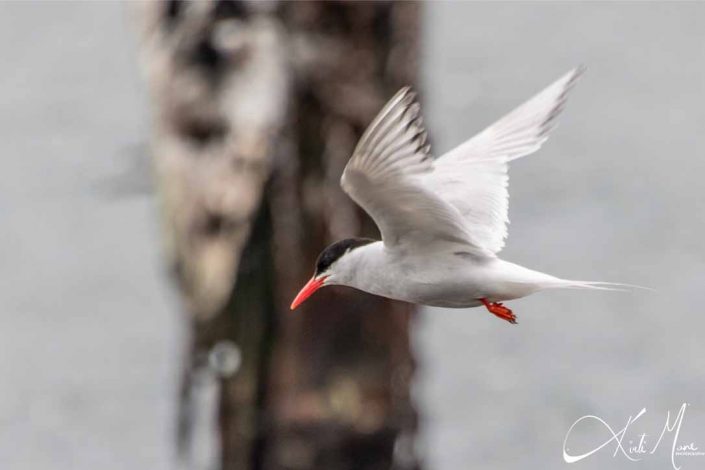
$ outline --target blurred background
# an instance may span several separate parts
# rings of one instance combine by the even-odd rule
[[[397,467],[454,470],[469,468],[566,468],[561,451],[567,430],[581,415],[598,415],[618,430],[642,408],[648,409],[633,433],[659,436],[666,416],[689,402],[681,434],[683,441],[705,445],[705,321],[701,305],[705,266],[703,205],[705,60],[704,3],[457,3],[433,2],[384,16],[400,35],[382,38],[395,56],[394,41],[414,43],[414,77],[393,64],[378,94],[365,101],[348,89],[329,92],[362,103],[354,119],[339,111],[320,127],[348,143],[378,104],[407,79],[418,83],[435,155],[456,146],[579,63],[588,66],[550,140],[537,154],[513,163],[511,171],[510,237],[501,257],[535,269],[568,278],[625,282],[654,287],[658,292],[610,293],[550,292],[510,303],[521,324],[514,328],[481,310],[423,309],[414,315],[397,306],[355,300],[347,309],[384,309],[386,321],[381,339],[404,337],[370,355],[417,366],[390,402],[396,421],[386,427]],[[164,106],[170,95],[161,61],[185,40],[157,43],[148,34],[150,8],[118,3],[0,3],[1,86],[0,233],[0,469],[122,469],[213,468],[233,441],[223,440],[225,391],[242,390],[230,375],[249,359],[246,352],[212,332],[220,327],[240,331],[229,323],[204,323],[210,309],[184,272],[216,276],[245,259],[249,246],[234,233],[233,246],[245,246],[243,255],[224,266],[181,265],[177,217],[170,217],[169,157],[185,149],[171,142],[164,115],[183,112]],[[267,378],[253,387],[273,391],[266,422],[288,423],[264,444],[255,437],[253,449],[277,442],[277,459],[259,456],[252,468],[311,468],[289,462],[307,462],[299,427],[290,425],[320,414],[308,386],[325,380],[315,375],[304,379]],[[254,151],[251,155],[300,151],[302,174],[319,174],[295,137],[316,125],[287,120],[277,104],[258,106],[225,117],[259,136],[282,128],[284,147]],[[302,312],[303,319],[273,322],[289,337],[272,370],[299,370],[287,350],[318,357],[330,352],[311,350],[341,324],[324,321],[328,312]],[[266,7],[255,15],[228,12],[251,27],[263,46],[286,56],[276,38],[283,28],[304,32],[294,37],[303,41],[321,12],[284,12],[283,27],[268,25]],[[349,230],[369,232],[366,222],[335,221],[317,224],[312,241],[299,254],[301,272],[290,273],[279,285],[299,285],[325,241]],[[263,95],[304,96],[286,104],[305,117],[311,107],[328,110],[296,79],[290,85],[273,78]],[[585,469],[623,469],[626,461],[609,448],[575,465]],[[633,467],[642,469],[670,468],[670,441]],[[337,380],[330,409],[345,415],[353,386]],[[589,444],[610,438],[597,426],[580,437]],[[174,453],[175,437],[190,449],[187,464]],[[280,77],[277,67],[251,60],[258,72]],[[701,468],[705,457],[682,457],[683,468]],[[376,319],[355,326],[362,345]],[[275,294],[268,315],[289,298],[288,291]],[[213,338],[224,358],[198,347]],[[338,79],[324,67],[310,83]],[[335,39],[344,40],[367,17],[357,11],[359,21]],[[336,182],[342,165],[322,166]],[[223,288],[216,282],[203,287],[215,298]],[[331,305],[348,294],[335,292],[322,300]],[[303,391],[289,404],[287,385]],[[157,191],[149,173],[154,165],[161,182]],[[238,37],[226,36],[226,46],[238,50]],[[281,257],[281,239],[266,256]],[[358,378],[356,366],[345,369],[341,376]],[[252,193],[271,194],[263,181]],[[328,363],[313,362],[310,368],[333,369]],[[330,35],[328,22],[313,37]],[[401,26],[418,16],[418,28]],[[200,141],[200,127],[186,129]],[[374,448],[356,434],[360,448]],[[177,196],[179,207],[190,207],[186,198]],[[218,259],[218,247],[203,252]],[[359,468],[387,468],[359,462]],[[242,103],[226,94],[224,103]],[[316,193],[316,184],[300,190]]]

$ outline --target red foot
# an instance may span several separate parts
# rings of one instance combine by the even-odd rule
[[[506,307],[501,303],[488,302],[486,298],[479,299],[488,310],[490,312],[500,318],[507,321],[512,324],[517,324],[516,317],[510,309]]]

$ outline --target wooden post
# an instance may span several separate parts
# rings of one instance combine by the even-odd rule
[[[358,137],[382,105],[400,86],[415,82],[419,7],[413,3],[168,1],[137,6],[142,28],[142,52],[153,101],[153,155],[163,213],[166,253],[192,326],[192,340],[184,371],[180,432],[182,448],[188,448],[191,414],[205,411],[191,409],[195,371],[205,366],[217,369],[220,388],[218,415],[220,467],[225,470],[276,469],[419,468],[412,446],[417,419],[408,394],[414,366],[408,340],[413,313],[409,306],[346,289],[326,288],[294,314],[287,308],[294,294],[311,273],[318,251],[336,239],[358,235],[379,236],[369,218],[344,195],[337,181]]]

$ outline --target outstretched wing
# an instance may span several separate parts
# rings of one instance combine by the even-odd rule
[[[364,133],[344,171],[341,180],[342,187],[373,219],[379,228],[386,247],[395,248],[402,246],[412,249],[416,247],[433,248],[430,244],[446,242],[459,244],[471,249],[475,246],[457,208],[442,199],[424,183],[424,176],[433,173],[434,166],[421,117],[420,106],[415,100],[415,94],[408,88],[403,88],[389,101]]]
[[[503,248],[507,234],[508,214],[508,162],[535,152],[545,141],[565,103],[567,94],[583,71],[581,67],[569,72],[525,103],[486,129],[435,161],[435,171],[424,174],[424,183],[446,202],[452,205],[461,215],[471,234],[472,240],[483,249],[495,255]]]

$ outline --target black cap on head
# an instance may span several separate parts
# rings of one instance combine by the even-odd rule
[[[334,243],[330,245],[322,251],[317,260],[315,276],[325,273],[331,265],[337,261],[341,257],[348,252],[358,247],[372,243],[376,240],[365,238],[353,238],[349,239],[345,239]]]

